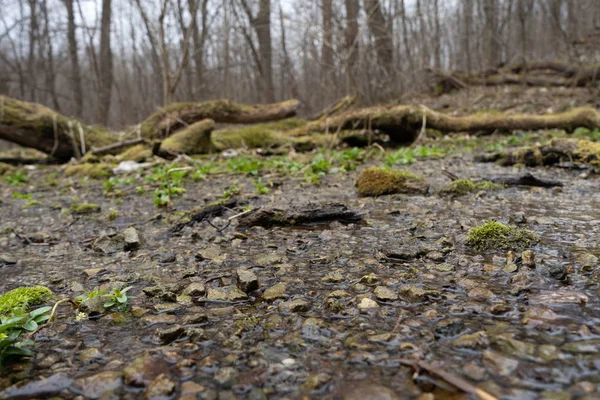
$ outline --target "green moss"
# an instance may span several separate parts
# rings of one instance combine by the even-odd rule
[[[408,194],[426,194],[430,184],[423,178],[408,172],[395,170],[388,170],[372,167],[361,172],[358,177],[356,184],[360,196],[379,196],[389,194],[403,193]]]
[[[600,168],[600,143],[590,141],[586,140],[579,140],[578,143],[577,149],[574,153],[576,157],[580,159],[584,162],[596,168]]]
[[[109,177],[113,175],[113,169],[112,165],[103,163],[82,163],[68,166],[65,170],[65,176],[83,177],[87,177],[95,179],[104,179]]]
[[[117,156],[118,161],[128,161],[143,162],[152,157],[152,149],[148,145],[142,144],[134,145]]]
[[[52,291],[46,287],[40,286],[36,286],[32,287],[19,287],[4,294],[0,295],[0,315],[5,315],[11,312],[15,308],[24,308],[35,305],[40,304],[48,299],[52,296]]]
[[[70,209],[72,214],[80,215],[83,214],[89,214],[97,212],[99,212],[101,208],[97,205],[96,204],[84,203],[75,203],[71,205]]]
[[[535,242],[539,239],[532,231],[512,226],[508,226],[495,221],[489,221],[479,226],[471,229],[468,233],[466,243],[478,251],[493,250],[514,250],[528,247],[531,243]]]
[[[15,170],[15,168],[8,164],[4,163],[0,163],[0,176],[11,173]]]
[[[214,148],[211,139],[211,133],[214,126],[214,121],[210,119],[205,119],[191,125],[186,128],[179,131],[170,136],[163,141],[160,147],[160,152],[170,154],[204,154],[212,152]]]
[[[442,195],[457,196],[461,196],[481,191],[490,191],[502,189],[503,185],[496,184],[492,182],[488,181],[482,181],[474,182],[470,180],[456,180],[441,188],[439,192]]]
[[[296,118],[289,118],[283,120],[267,123],[257,124],[241,128],[227,128],[215,131],[213,134],[213,141],[215,145],[220,151],[229,148],[264,148],[281,146],[293,142],[292,138],[281,133],[306,125],[307,121]]]

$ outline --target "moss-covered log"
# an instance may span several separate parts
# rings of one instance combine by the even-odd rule
[[[141,135],[145,138],[164,138],[183,127],[204,119],[211,119],[218,123],[249,124],[279,120],[291,117],[295,115],[300,103],[296,100],[290,100],[279,103],[270,104],[248,105],[239,104],[226,100],[217,100],[200,103],[174,103],[157,111],[141,123]]]
[[[123,132],[114,132],[102,127],[87,125],[73,118],[67,117],[39,104],[22,101],[0,95],[0,138],[23,146],[37,149],[58,159],[65,160],[91,150],[138,137],[137,129]],[[141,123],[141,136],[145,139],[163,138],[183,128],[191,127],[197,122],[209,118],[222,123],[241,123],[246,124],[283,119],[295,115],[300,102],[292,100],[274,104],[258,105],[243,105],[224,100],[199,103],[175,103],[155,113]]]
[[[528,166],[545,166],[557,164],[563,162],[567,162],[587,165],[593,168],[600,169],[600,143],[580,139],[570,138],[557,138],[549,141],[545,144],[525,147],[512,151],[497,153],[492,157],[480,158],[481,161],[496,161],[505,166],[520,164]]]
[[[214,127],[215,122],[209,118],[195,123],[184,129],[178,131],[168,137],[161,143],[159,153],[163,155],[192,154],[206,154],[215,150],[211,139],[211,133]]]
[[[427,128],[438,130],[443,133],[462,132],[489,134],[496,132],[510,132],[516,130],[562,129],[570,132],[579,127],[585,127],[591,129],[600,128],[600,114],[595,109],[587,107],[577,108],[567,112],[541,115],[517,114],[477,114],[466,116],[452,116],[422,107],[410,106],[396,106],[389,108],[378,107],[362,109],[357,111],[347,113],[291,131],[290,135],[305,135],[311,132],[319,132],[328,131],[332,133],[340,129],[362,129],[378,131],[389,136],[392,141],[401,144],[411,144],[418,136],[425,122]]]
[[[0,96],[0,138],[27,147],[36,149],[60,159],[68,159],[81,153],[82,149],[89,150],[94,147],[101,147],[119,141],[122,137],[101,127],[85,125],[77,120],[67,117],[39,104],[21,101],[5,96]],[[80,143],[82,137],[85,147]]]

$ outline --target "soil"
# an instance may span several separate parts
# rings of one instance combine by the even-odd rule
[[[121,196],[103,194],[103,180],[64,178],[61,166],[31,167],[28,182],[16,187],[0,182],[0,294],[18,286],[46,285],[60,298],[74,298],[93,289],[132,286],[130,308],[122,312],[105,312],[82,318],[69,302],[59,306],[55,321],[36,332],[33,358],[8,365],[0,374],[0,398],[156,398],[209,399],[358,398],[413,398],[433,392],[436,398],[458,398],[454,386],[433,374],[405,366],[401,360],[420,359],[464,379],[500,399],[591,399],[600,396],[600,248],[600,196],[598,177],[583,169],[509,167],[475,162],[471,152],[459,152],[440,157],[419,158],[403,168],[430,181],[429,194],[359,197],[354,184],[359,171],[382,162],[371,158],[349,172],[330,170],[316,186],[299,175],[285,175],[266,168],[256,174],[271,184],[269,193],[255,195],[257,175],[221,171],[198,181],[184,179],[185,192],[164,209],[155,207],[151,192],[137,195],[133,187],[143,185],[149,172],[135,173]],[[268,227],[238,227],[239,214],[262,207],[297,210],[314,203],[336,203],[360,214],[362,221],[335,221]],[[535,267],[525,254],[502,251],[476,251],[464,243],[469,229],[492,219],[531,230],[541,239],[527,248],[535,254]],[[514,187],[453,197],[436,194],[449,180],[443,170],[474,180],[531,173],[538,178],[563,182],[563,188]],[[185,212],[218,201],[233,184],[239,189],[237,205],[223,213],[173,231]],[[138,248],[104,255],[93,242],[104,235],[112,237],[133,226],[143,238]],[[98,204],[100,211],[80,215],[71,213],[73,203]],[[14,193],[29,193],[36,202],[14,197]],[[505,138],[492,137],[487,144],[507,143]]]

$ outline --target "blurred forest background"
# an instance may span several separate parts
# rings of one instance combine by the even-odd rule
[[[224,98],[246,103],[266,103],[292,98],[301,99],[303,115],[315,112],[345,95],[356,95],[363,105],[393,102],[409,102],[412,95],[434,89],[429,78],[432,71],[461,71],[468,74],[482,73],[502,66],[556,60],[578,65],[599,61],[600,0],[168,0],[0,0],[0,93],[19,99],[40,103],[86,122],[119,128],[139,122],[162,106],[175,101],[199,101]]]

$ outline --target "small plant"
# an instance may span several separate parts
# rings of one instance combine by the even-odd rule
[[[331,171],[332,163],[330,159],[326,158],[324,154],[321,153],[316,156],[313,159],[306,170],[304,174],[305,180],[309,183],[317,185],[320,184],[321,178]]]
[[[224,190],[223,195],[224,198],[229,198],[236,195],[240,193],[240,189],[236,186],[235,185],[229,187]]]
[[[21,171],[17,170],[18,171],[15,171],[11,174],[4,177],[4,181],[11,185],[16,187],[28,182],[28,178],[26,174]]]
[[[264,183],[260,177],[259,179],[253,182],[253,184],[256,188],[256,193],[260,195],[262,195],[267,194],[271,192],[271,190],[268,183]]]
[[[259,171],[264,168],[264,163],[262,160],[252,157],[247,157],[241,156],[239,157],[235,157],[228,160],[228,169],[232,172],[245,173],[249,175],[254,176],[258,175]]]
[[[102,186],[104,195],[109,195],[113,194],[118,196],[123,194],[122,189],[127,186],[131,185],[133,182],[133,178],[126,178],[110,177],[104,181]]]
[[[27,194],[16,192],[13,193],[13,197],[14,199],[25,200],[32,200],[32,196],[29,192],[29,194]]]
[[[99,288],[95,288],[95,289],[89,292],[87,292],[79,296],[77,296],[76,300],[80,302],[84,301],[88,299],[92,299],[96,297],[103,296],[104,294],[108,290],[104,289],[100,290]]]
[[[109,309],[113,308],[113,307],[119,311],[125,311],[129,307],[128,303],[129,299],[136,298],[133,296],[129,296],[125,293],[133,287],[129,286],[121,290],[117,289],[113,289],[110,293],[102,296],[108,300],[108,301],[104,303],[104,308]]]
[[[205,180],[208,175],[214,172],[214,167],[211,165],[197,165],[196,169],[192,175],[192,179],[195,181]]]
[[[111,209],[107,216],[108,219],[112,221],[115,220],[118,216],[118,211],[114,209]]]
[[[23,357],[29,357],[33,355],[33,352],[26,348],[34,343],[30,340],[18,340],[24,331],[32,332],[38,329],[39,325],[46,321],[50,318],[50,312],[52,308],[48,306],[39,308],[29,312],[22,308],[17,307],[7,316],[0,317],[0,366],[6,364],[10,358],[14,357],[18,358]]]
[[[147,182],[156,184],[158,188],[154,190],[154,204],[158,207],[162,207],[169,206],[173,198],[186,192],[183,186],[183,179],[187,174],[191,168],[189,167],[181,168],[171,165],[162,166],[153,168],[152,174],[146,177]]]

